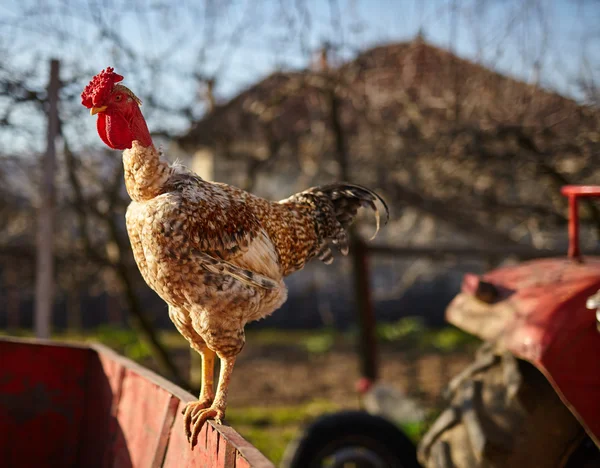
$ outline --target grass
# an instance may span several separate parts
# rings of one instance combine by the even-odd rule
[[[309,403],[291,406],[265,407],[247,407],[241,408],[229,407],[227,411],[227,421],[232,426],[267,457],[277,465],[281,460],[285,449],[288,444],[299,432],[307,424],[321,415],[334,412],[340,409],[339,405],[327,400],[314,400]]]
[[[457,328],[451,325],[442,328],[436,329],[427,328],[419,318],[413,317],[407,317],[396,322],[377,325],[377,336],[381,342],[395,343],[400,346],[404,345],[423,350],[433,350],[445,352],[451,352],[469,348],[480,343],[480,339]]]
[[[425,351],[430,350],[449,352],[470,348],[480,343],[478,338],[451,325],[437,329],[426,328],[421,319],[416,317],[406,317],[395,322],[378,324],[376,328],[377,339],[381,343],[389,343],[399,347],[408,347]],[[276,345],[295,346],[305,350],[312,354],[326,354],[339,345],[355,346],[357,330],[353,329],[343,332],[328,328],[312,330],[279,330],[275,329],[257,330],[250,330],[246,333],[248,341],[258,345]]]

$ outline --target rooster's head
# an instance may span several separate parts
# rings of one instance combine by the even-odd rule
[[[123,80],[123,76],[115,73],[113,68],[108,67],[93,78],[91,82],[86,86],[81,96],[83,105],[91,110],[91,115],[98,115],[97,130],[103,142],[113,149],[124,149],[131,148],[133,141],[137,140],[145,147],[152,146],[152,141],[146,123],[139,108],[141,102],[130,89],[118,83]]]

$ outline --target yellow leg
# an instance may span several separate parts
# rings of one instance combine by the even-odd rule
[[[213,401],[215,396],[214,391],[214,372],[215,352],[207,348],[201,353],[202,361],[202,369],[201,392],[198,401],[207,403],[207,408]]]
[[[235,356],[230,357],[221,358],[221,370],[215,398],[210,407],[203,407],[200,401],[195,403],[191,403],[186,407],[184,420],[185,424],[186,434],[190,442],[193,449],[197,442],[198,436],[206,420],[210,419],[214,419],[220,424],[225,415],[227,403],[227,398],[228,388],[232,371],[236,360]]]
[[[202,359],[201,390],[198,401],[188,403],[183,411],[184,417],[184,423],[188,440],[191,436],[192,417],[200,410],[207,409],[212,405],[215,398],[214,389],[214,374],[215,352],[206,347],[198,351]]]
[[[232,371],[236,360],[236,356],[231,356],[233,357],[221,358],[221,370],[216,395],[212,407],[218,410],[220,413],[216,419],[218,423],[221,423],[221,419],[224,418],[227,403],[228,389]]]

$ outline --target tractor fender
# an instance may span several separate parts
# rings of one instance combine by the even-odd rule
[[[586,308],[586,299],[600,289],[600,257],[580,259],[565,258],[535,260],[494,270],[480,277],[472,274],[465,275],[461,290],[447,308],[446,317],[449,322],[468,332],[494,344],[499,350],[508,350],[516,356],[532,363],[545,375],[564,402],[578,419],[596,444],[600,447],[600,361],[600,335],[597,330],[595,311]]]

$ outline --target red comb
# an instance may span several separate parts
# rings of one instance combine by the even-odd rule
[[[123,80],[123,76],[114,73],[114,68],[108,66],[106,69],[97,74],[85,88],[81,95],[82,99],[82,105],[89,108],[102,104],[108,96],[115,84]]]

